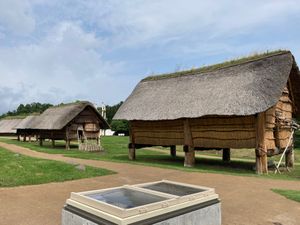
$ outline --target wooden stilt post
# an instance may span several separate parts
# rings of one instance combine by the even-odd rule
[[[132,126],[130,123],[130,142],[128,148],[129,146],[129,149],[128,156],[130,160],[135,160],[136,158],[135,140],[134,131],[132,128]]]
[[[294,151],[292,146],[290,149],[291,150],[288,150],[285,154],[285,165],[288,169],[288,167],[293,168],[294,166]]]
[[[190,120],[186,119],[184,121],[184,140],[185,146],[184,144],[185,157],[184,166],[187,167],[194,167],[195,163],[195,154],[193,141],[192,134],[190,127],[189,121]]]
[[[39,145],[42,146],[43,146],[43,140],[40,135],[39,140]]]
[[[55,148],[55,139],[52,138],[52,148]]]
[[[29,138],[29,142],[31,142],[31,135],[29,135],[28,140]]]
[[[17,140],[20,141],[20,134],[17,135]]]
[[[66,149],[66,150],[70,150],[70,146],[69,133],[69,129],[70,128],[66,127],[66,147],[65,145]]]
[[[256,147],[255,151],[256,155],[256,172],[257,174],[268,173],[268,172],[267,151],[265,143],[265,130],[266,116],[264,112],[257,114],[256,127]]]
[[[230,148],[224,148],[222,151],[222,160],[225,162],[230,162],[231,158]]]
[[[24,134],[23,138],[23,142],[26,142],[26,134]]]
[[[171,146],[170,147],[170,154],[172,157],[176,157],[176,147],[177,146],[173,145]]]

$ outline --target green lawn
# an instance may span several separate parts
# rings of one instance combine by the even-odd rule
[[[110,137],[106,137],[102,137],[102,144],[106,152],[98,153],[93,153],[78,151],[76,148],[76,143],[73,143],[73,150],[64,150],[64,142],[58,142],[54,150],[51,146],[51,142],[45,142],[44,146],[40,147],[36,142],[29,143],[19,142],[15,140],[3,139],[0,138],[0,141],[11,143],[26,147],[36,151],[49,153],[52,154],[62,154],[69,157],[100,160],[139,164],[160,167],[195,172],[204,172],[228,174],[236,175],[251,176],[266,178],[300,180],[300,165],[295,167],[295,169],[291,172],[284,172],[281,174],[275,174],[271,171],[269,175],[259,176],[256,175],[253,169],[254,163],[254,150],[245,149],[236,151],[244,151],[245,156],[241,157],[237,155],[231,157],[235,158],[229,164],[222,161],[220,153],[212,152],[198,152],[196,159],[196,166],[193,168],[187,168],[183,167],[184,157],[180,156],[173,158],[169,155],[169,148],[162,152],[155,151],[154,149],[137,149],[137,159],[131,162],[128,158],[128,137],[118,137],[114,136]],[[220,156],[216,158],[207,158],[207,155]],[[298,147],[295,151],[297,156],[299,156],[300,149],[299,151]],[[235,150],[233,150],[234,155]]]
[[[13,153],[5,149],[0,148],[0,187],[8,187],[24,185],[29,185],[46,183],[53,182],[63,182],[63,181],[100,176],[111,174],[115,172],[104,169],[96,168],[86,166],[84,170],[80,170],[75,167],[78,165],[74,165],[56,161],[51,160],[39,159]]]
[[[281,195],[287,198],[295,201],[300,202],[300,191],[294,190],[290,190],[276,189],[272,189],[272,191]]]

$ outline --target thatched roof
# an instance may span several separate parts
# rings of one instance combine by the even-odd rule
[[[28,116],[21,121],[16,127],[16,129],[31,129],[29,128],[34,127],[34,124],[38,121],[39,117],[39,115],[32,115]]]
[[[195,118],[210,115],[221,115],[225,116],[236,115],[251,115],[262,112],[275,105],[279,99],[291,73],[291,70],[294,71],[291,86],[294,96],[294,103],[298,109],[300,106],[300,94],[297,87],[300,83],[300,75],[292,54],[288,51],[280,51],[230,62],[216,65],[202,69],[178,72],[160,76],[152,76],[145,79],[138,84],[131,94],[119,109],[114,118],[114,119],[137,120],[169,120],[183,118]],[[300,114],[297,109],[296,113]]]
[[[33,120],[30,127],[27,127],[27,129],[50,130],[61,130],[67,125],[80,113],[87,108],[89,108],[94,111],[98,118],[100,122],[100,127],[103,129],[107,129],[110,127],[92,104],[89,102],[83,101],[81,102],[67,104],[59,106],[56,106],[49,108],[45,111],[39,116],[34,119]]]
[[[15,134],[16,132],[16,128],[18,124],[23,120],[21,119],[17,118],[19,119],[4,119],[0,120],[0,134]]]

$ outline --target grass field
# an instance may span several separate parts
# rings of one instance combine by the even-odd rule
[[[139,164],[160,167],[195,172],[204,172],[228,174],[236,175],[253,176],[267,178],[300,180],[300,165],[295,167],[295,169],[291,172],[284,172],[281,174],[275,174],[271,171],[269,175],[259,176],[256,175],[253,169],[254,163],[254,150],[245,149],[232,151],[232,160],[229,164],[225,163],[221,160],[221,152],[212,152],[210,151],[197,153],[196,158],[196,166],[193,168],[183,168],[184,157],[178,153],[178,157],[172,158],[169,154],[169,149],[161,150],[164,148],[156,149],[137,149],[137,161],[130,161],[128,158],[128,137],[119,137],[113,136],[111,137],[102,137],[102,144],[106,152],[98,153],[93,153],[78,151],[76,142],[75,144],[74,142],[71,150],[64,150],[64,142],[58,142],[55,148],[51,148],[51,142],[45,142],[41,148],[36,142],[29,143],[27,142],[21,142],[4,138],[0,138],[0,141],[15,144],[29,148],[36,151],[49,153],[52,154],[62,154],[69,157],[88,159],[111,161],[118,162]],[[297,147],[296,151],[295,149],[297,162],[298,164],[300,156],[300,151]],[[180,152],[180,148],[178,148],[178,152]]]
[[[294,190],[290,190],[276,189],[272,189],[272,191],[281,195],[287,198],[295,201],[300,202],[300,191]]]
[[[75,167],[78,165],[74,165],[56,161],[41,159],[34,158],[13,153],[5,149],[0,148],[0,187],[8,187],[24,185],[29,185],[46,183],[53,182],[63,182],[63,181],[100,176],[111,174],[115,173],[105,169],[95,168],[87,166],[86,165],[85,170],[80,170]]]

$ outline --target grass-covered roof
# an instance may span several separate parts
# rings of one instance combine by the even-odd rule
[[[202,73],[210,72],[228,67],[234,66],[259,60],[269,57],[282,54],[288,53],[291,51],[285,50],[277,50],[273,51],[267,51],[267,52],[251,54],[251,55],[234,59],[220,63],[207,66],[205,66],[198,68],[194,68],[187,70],[177,71],[172,73],[168,73],[156,75],[152,75],[145,78],[141,81],[146,81],[157,80],[175,77],[182,76],[197,74]]]
[[[119,109],[114,118],[114,119],[137,120],[170,120],[182,118],[196,118],[208,115],[236,116],[251,115],[265,111],[277,103],[290,77],[290,87],[292,91],[294,100],[296,114],[300,115],[300,78],[299,71],[292,54],[288,51],[275,51],[226,62],[207,67],[157,76],[148,77],[140,82]]]

